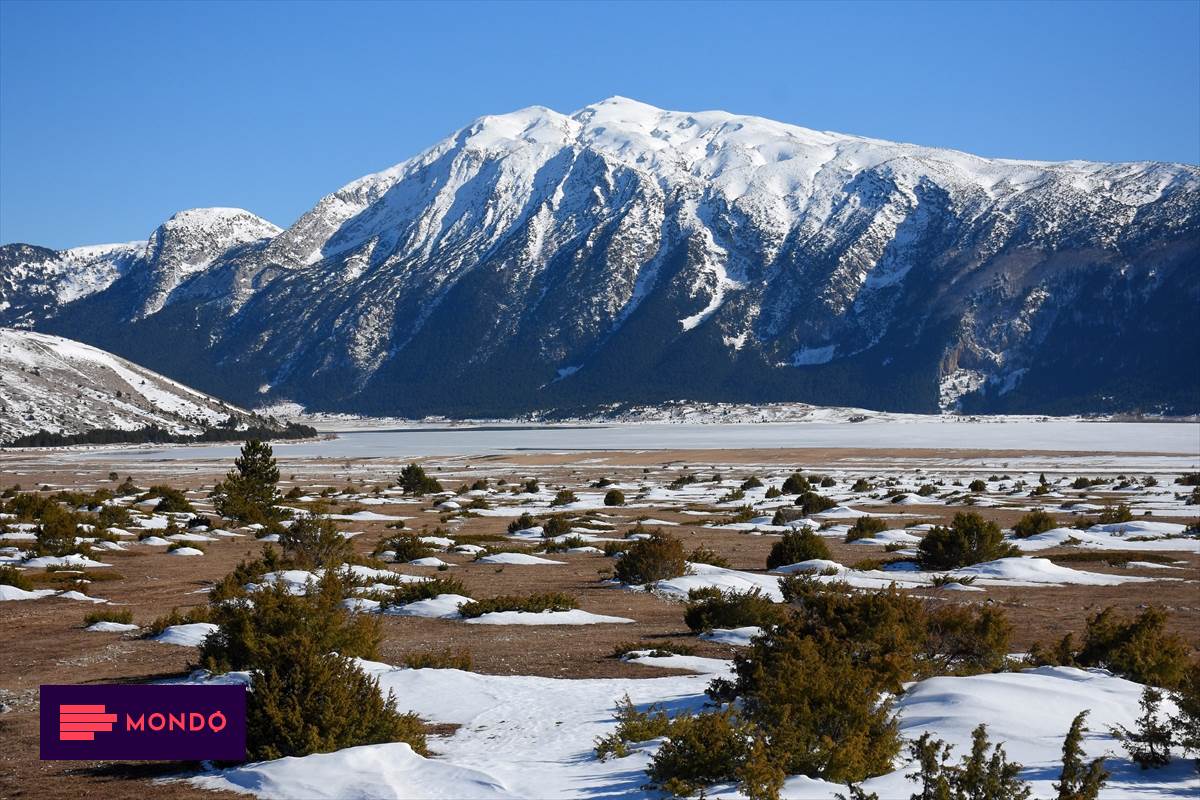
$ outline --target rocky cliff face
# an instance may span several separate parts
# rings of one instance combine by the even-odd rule
[[[93,260],[16,244],[0,249],[0,321],[79,337],[241,404],[288,399],[316,408],[396,414],[498,414],[541,408],[581,408],[616,401],[651,403],[673,398],[743,402],[796,401],[887,409],[1049,412],[1142,410],[1200,411],[1199,336],[1192,316],[1200,300],[1200,169],[1184,165],[1015,162],[817,131],[719,112],[683,114],[614,97],[568,116],[541,107],[481,119],[408,162],[346,185],[282,231],[244,211],[202,210],[178,214],[141,247],[100,250]]]

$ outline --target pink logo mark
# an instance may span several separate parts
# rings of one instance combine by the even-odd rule
[[[105,713],[105,705],[59,704],[59,741],[74,740],[92,741],[96,732],[111,732],[113,723],[117,721],[117,715]]]

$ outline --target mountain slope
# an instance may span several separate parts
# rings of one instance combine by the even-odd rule
[[[75,434],[97,429],[135,430],[153,425],[175,434],[194,435],[215,427],[244,424],[253,418],[248,412],[193,390],[111,354],[74,341],[38,333],[0,328],[0,443],[43,430],[55,433]]]
[[[978,411],[1200,411],[1200,379],[1181,356],[1200,354],[1200,335],[1189,319],[1200,298],[1200,170],[1189,165],[1019,162],[823,132],[721,112],[672,112],[615,97],[568,116],[540,107],[480,119],[410,161],[355,181],[325,198],[282,233],[261,220],[223,238],[202,225],[190,229],[203,258],[172,258],[152,241],[134,265],[104,272],[110,283],[56,308],[36,307],[36,279],[16,293],[4,282],[0,319],[93,342],[241,404],[288,399],[316,408],[395,414],[497,414],[548,407],[581,408],[616,401],[651,403],[674,398],[743,402],[799,401],[909,411],[962,407]],[[16,256],[0,252],[0,276]]]

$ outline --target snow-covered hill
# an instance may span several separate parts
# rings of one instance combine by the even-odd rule
[[[198,434],[204,430],[248,417],[247,412],[196,391],[104,351],[68,339],[31,332],[0,328],[0,443],[43,430],[55,433],[79,433],[98,428],[133,430],[153,425],[177,434]]]
[[[330,194],[283,232],[246,212],[203,210],[175,215],[133,259],[64,268],[64,254],[18,245],[0,249],[0,321],[62,333],[100,345],[243,404],[294,400],[310,408],[383,414],[502,414],[678,399],[747,403],[800,402],[904,411],[1066,412],[1141,410],[1187,413],[1200,409],[1200,379],[1183,365],[1200,352],[1200,333],[1189,319],[1200,300],[1200,168],[1180,164],[1010,161],[826,132],[722,112],[674,113],[616,96],[569,115],[538,107],[481,118],[423,153]],[[82,283],[89,289],[57,307],[44,300]]]

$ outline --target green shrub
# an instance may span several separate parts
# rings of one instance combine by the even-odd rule
[[[802,774],[843,784],[889,771],[900,746],[897,723],[892,716],[892,700],[883,695],[875,672],[861,668],[851,651],[826,631],[808,635],[787,623],[770,629],[734,658],[735,680],[716,679],[709,692],[717,700],[741,699],[744,716],[760,730],[770,742],[772,762],[789,774]]]
[[[948,761],[953,747],[927,733],[909,744],[909,754],[916,763],[916,771],[906,776],[921,783],[921,789],[912,797],[933,800],[1024,800],[1032,794],[1029,785],[1020,778],[1021,765],[1008,760],[1002,745],[991,747],[985,725],[979,725],[973,732],[971,753],[963,757],[957,766]]]
[[[851,491],[857,493],[869,492],[876,487],[864,478],[858,478],[851,487]]]
[[[1026,538],[1057,528],[1058,524],[1050,514],[1040,509],[1024,514],[1013,527],[1013,535],[1019,538]]]
[[[522,512],[520,516],[508,525],[507,530],[509,534],[513,534],[521,530],[525,530],[536,526],[538,522],[527,512]]]
[[[731,564],[727,559],[712,549],[702,546],[698,546],[687,555],[686,560],[692,563],[700,563],[723,568],[730,568]]]
[[[156,513],[194,513],[195,510],[182,491],[166,485],[151,486],[142,499],[148,499],[159,498],[159,502],[155,507]]]
[[[985,492],[987,487],[986,482],[980,479],[976,479],[971,481],[968,487],[969,491],[976,493]]]
[[[696,476],[689,474],[684,474],[674,479],[668,486],[670,489],[678,491],[684,487],[698,482],[698,478]]]
[[[555,515],[547,518],[543,524],[543,536],[547,538],[551,538],[567,534],[571,528],[571,524],[565,515]]]
[[[524,596],[504,595],[463,604],[459,608],[459,612],[463,618],[476,618],[488,613],[512,611],[518,612],[537,613],[548,611],[568,611],[578,608],[578,603],[574,596],[560,592],[533,594]]]
[[[810,483],[801,473],[797,472],[790,475],[784,482],[782,486],[782,494],[801,494],[810,491],[812,487]]]
[[[887,524],[883,519],[869,516],[864,516],[858,518],[846,534],[845,541],[848,543],[864,538],[870,538],[887,529]]]
[[[806,526],[798,530],[792,530],[784,533],[780,541],[773,545],[767,560],[767,570],[779,567],[816,559],[829,560],[830,554],[827,544],[810,528]]]
[[[589,547],[589,542],[579,535],[570,535],[557,540],[552,540],[547,542],[544,547],[544,552],[551,553],[566,552],[572,549],[578,548]]]
[[[923,569],[953,569],[1012,556],[1020,554],[1017,548],[1004,542],[1002,532],[996,523],[985,520],[975,512],[959,512],[949,527],[937,526],[929,531],[918,546],[918,561]]]
[[[752,476],[739,485],[744,492],[755,488],[761,488],[763,485],[762,481],[756,476]]]
[[[92,612],[86,615],[83,622],[83,627],[88,627],[99,622],[109,622],[123,624],[132,624],[132,612],[126,608],[121,610],[105,610]]]
[[[805,516],[809,516],[820,513],[836,506],[834,501],[815,492],[811,491],[806,491],[796,499],[795,505],[801,508]]]
[[[209,606],[194,606],[182,613],[174,607],[169,614],[158,617],[150,625],[145,628],[143,635],[148,638],[159,635],[169,627],[179,625],[212,622],[212,617]]]
[[[36,555],[43,556],[64,556],[82,550],[75,540],[81,534],[78,528],[79,520],[78,515],[65,509],[56,503],[49,503],[41,512],[40,524],[35,532],[36,539],[33,548]]]
[[[714,588],[694,589],[690,591],[684,617],[685,623],[693,631],[707,631],[716,628],[734,628],[750,626],[766,627],[781,622],[785,616],[784,609],[756,588],[745,592],[731,591],[726,593]]]
[[[1121,503],[1114,507],[1107,504],[1099,515],[1098,520],[1100,524],[1108,524],[1128,522],[1133,521],[1133,515],[1131,509],[1127,504]]]
[[[936,493],[935,487],[931,484],[926,483],[919,488],[916,493],[918,496],[925,497],[932,495]]]
[[[435,479],[427,475],[423,467],[413,462],[403,468],[398,479],[398,486],[407,494],[422,496],[428,494],[438,493],[444,491],[442,485]]]
[[[1138,719],[1136,729],[1132,730],[1119,725],[1109,729],[1113,736],[1120,741],[1132,760],[1143,769],[1158,768],[1168,765],[1171,759],[1171,747],[1174,739],[1171,723],[1161,718],[1161,705],[1163,698],[1163,691],[1147,685],[1143,691],[1140,701],[1141,714]]]
[[[103,505],[97,515],[96,525],[101,530],[113,527],[126,527],[132,524],[132,518],[127,508],[119,505]]]
[[[695,649],[691,644],[669,641],[643,641],[639,642],[625,642],[617,645],[612,652],[612,658],[621,658],[632,652],[650,651],[651,657],[662,657],[668,655],[682,655],[689,656],[695,654]]]
[[[627,743],[636,743],[658,738],[666,735],[670,728],[670,720],[661,706],[652,705],[645,711],[638,711],[627,694],[626,694],[622,700],[617,701],[617,708],[614,718],[618,722],[617,730],[613,733],[596,739],[595,754],[602,762],[611,757],[625,757],[628,753]]]
[[[350,559],[354,553],[349,540],[342,536],[334,522],[328,518],[307,516],[296,519],[290,527],[284,528],[280,535],[279,544],[285,555],[296,567],[304,569],[329,568],[337,567]]]
[[[411,669],[456,669],[464,671],[470,671],[472,667],[472,659],[468,650],[455,651],[449,648],[441,650],[407,654],[403,660],[404,665]]]
[[[0,585],[9,585],[27,591],[32,591],[34,587],[28,576],[24,572],[24,571],[12,566],[0,566]]]
[[[444,594],[467,595],[466,587],[457,578],[436,577],[430,580],[399,583],[388,595],[386,602],[392,605],[403,605],[423,600],[432,599]]]
[[[1167,613],[1160,608],[1151,606],[1133,619],[1125,618],[1115,607],[1108,607],[1088,618],[1083,647],[1073,655],[1074,664],[1084,667],[1103,667],[1117,674],[1139,683],[1175,689],[1187,673],[1190,648],[1183,638],[1167,630]]]
[[[562,506],[577,502],[578,499],[574,492],[566,489],[562,489],[557,492],[551,502],[551,506]]]
[[[263,575],[281,568],[277,551],[268,543],[263,545],[263,557],[249,562],[243,560],[238,563],[234,570],[226,575],[213,586],[208,595],[210,603],[219,603],[246,595],[245,585],[259,582]]]
[[[742,766],[747,761],[756,730],[732,709],[692,715],[683,713],[672,720],[666,733],[667,738],[655,753],[647,770],[651,781],[670,794],[683,797],[693,795],[714,783],[735,781]]]
[[[212,607],[210,620],[220,627],[200,647],[200,665],[212,672],[249,669],[273,662],[274,654],[284,650],[318,654],[338,653],[342,656],[377,659],[381,630],[378,617],[349,611],[342,604],[348,588],[342,575],[337,570],[329,570],[303,595],[293,595],[283,581],[264,586],[251,593],[248,602],[223,603]]]
[[[618,560],[615,567],[615,576],[620,582],[631,585],[646,584],[681,576],[686,573],[686,561],[682,544],[679,540],[656,530],[649,538],[638,540],[631,545]]]
[[[1084,765],[1082,742],[1087,730],[1085,723],[1089,711],[1085,710],[1077,714],[1064,740],[1062,751],[1062,764],[1059,781],[1054,784],[1058,800],[1097,800],[1099,794],[1110,774],[1104,768],[1104,757],[1099,757]]]
[[[383,540],[378,544],[373,552],[377,557],[388,551],[394,552],[394,561],[402,563],[408,562],[431,555],[434,551],[433,547],[423,541],[414,534],[406,533],[396,535]]]
[[[625,504],[625,495],[618,489],[609,489],[604,496],[604,506],[621,506]]]
[[[765,497],[767,499],[773,499],[782,496],[782,491],[777,487],[771,486],[766,490]]]
[[[1176,690],[1171,695],[1179,714],[1172,721],[1173,731],[1178,745],[1186,752],[1194,756],[1200,756],[1200,659],[1192,662]],[[1197,758],[1197,769],[1200,770],[1200,758]]]
[[[627,552],[633,546],[633,542],[627,541],[609,541],[604,543],[602,548],[605,556],[612,557]]]
[[[363,672],[350,657],[323,649],[318,641],[301,636],[280,638],[276,648],[258,652],[251,667],[253,691],[247,694],[247,757],[256,760],[329,752],[355,746],[398,741],[408,743],[418,754],[427,755],[424,727],[417,716],[398,712],[393,694],[382,697],[377,680]]]
[[[1006,666],[1013,627],[1002,610],[987,606],[969,606],[945,603],[928,611],[925,635],[918,658],[922,665],[921,672],[927,675],[955,674],[964,675],[1001,670]]]

